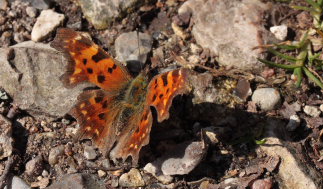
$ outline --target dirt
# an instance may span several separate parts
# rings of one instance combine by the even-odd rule
[[[248,103],[250,96],[241,101],[225,98],[219,100],[218,104],[204,103],[197,105],[192,104],[192,95],[176,98],[171,109],[171,115],[170,119],[161,123],[154,123],[149,144],[142,149],[138,167],[140,169],[150,162],[161,156],[166,149],[175,144],[189,140],[198,141],[203,136],[202,128],[213,126],[221,128],[218,138],[219,142],[211,145],[204,160],[189,174],[174,177],[173,188],[198,188],[206,177],[211,187],[221,187],[221,182],[231,177],[239,178],[237,182],[243,187],[250,187],[255,180],[267,179],[273,188],[281,188],[277,168],[280,161],[278,157],[271,157],[256,152],[257,145],[255,141],[262,139],[264,119],[276,119],[288,124],[288,116],[281,116],[295,113],[290,103],[297,101],[301,104],[312,105],[322,105],[321,91],[307,80],[303,81],[301,88],[296,88],[290,77],[290,73],[280,69],[266,68],[263,73],[247,73],[254,76],[261,75],[268,80],[262,83],[252,79],[249,85],[253,90],[260,86],[275,87],[279,89],[284,103],[277,109],[267,112],[262,112],[254,104]],[[12,165],[10,174],[19,176],[29,183],[37,182],[43,171],[28,175],[25,171],[25,166],[27,162],[39,155],[43,157],[41,169],[48,172],[51,184],[62,178],[65,173],[86,173],[97,174],[98,170],[103,170],[108,174],[101,178],[106,185],[110,186],[112,178],[119,177],[121,173],[128,172],[129,168],[125,167],[111,171],[103,155],[96,149],[97,157],[92,161],[83,158],[83,149],[85,144],[92,144],[90,140],[79,142],[73,140],[73,133],[76,129],[77,123],[73,117],[68,116],[51,121],[32,118],[26,111],[15,111],[12,120],[13,131],[12,136],[15,140],[13,153],[16,160]],[[161,1],[145,5],[138,10],[128,15],[123,19],[114,23],[107,30],[99,31],[93,28],[82,15],[81,9],[72,1],[56,0],[53,5],[54,10],[67,16],[64,26],[73,28],[90,33],[96,43],[115,55],[113,44],[117,36],[121,33],[136,30],[149,33],[153,36],[160,36],[160,31],[164,31],[165,37],[154,38],[153,48],[157,48],[174,35],[171,28],[171,22],[174,21],[185,28],[185,32],[190,35],[191,28],[188,18],[178,18],[175,13],[183,1],[176,1],[175,6],[168,7]],[[323,174],[322,154],[323,144],[322,129],[323,121],[321,117],[312,118],[303,112],[299,113],[302,120],[300,127],[294,131],[287,134],[286,146],[294,147],[297,155],[308,166]],[[30,40],[31,26],[35,23],[35,19],[28,19],[24,12],[26,4],[12,4],[8,11],[0,10],[0,46],[5,47],[13,45],[26,40]],[[274,5],[272,15],[267,21],[268,27],[279,24],[287,24],[290,30],[288,40],[298,40],[300,36],[300,31],[311,27],[311,18],[308,13],[291,9],[288,4],[271,1]],[[164,58],[171,57],[172,52],[188,58],[187,47],[194,40],[191,35],[186,41],[175,42],[167,45],[163,57],[154,57],[147,65],[153,73],[168,66],[171,61]],[[214,86],[220,86],[223,94],[231,94],[238,83],[238,79],[225,76],[219,76],[211,81]],[[202,65],[212,69],[219,68],[212,55],[205,50],[200,54]],[[55,165],[49,164],[49,149],[63,145],[63,149]],[[13,99],[4,99],[0,98],[0,113],[5,116],[14,108],[11,103]],[[0,160],[0,175],[5,173],[7,159]],[[202,74],[208,70],[201,67],[194,67],[195,72]],[[152,179],[146,184],[148,188],[159,181]],[[43,42],[53,41],[54,33]],[[301,0],[294,4],[304,4]],[[157,24],[161,22],[166,25]]]

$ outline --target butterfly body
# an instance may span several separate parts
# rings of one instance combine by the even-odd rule
[[[96,90],[84,91],[78,98],[78,102],[70,112],[77,120],[80,126],[78,134],[78,138],[91,138],[104,154],[109,154],[110,159],[117,163],[118,159],[124,161],[131,156],[133,165],[137,164],[140,149],[148,143],[153,118],[150,108],[151,106],[155,108],[157,112],[157,118],[159,122],[163,121],[169,117],[169,109],[175,96],[189,92],[188,76],[189,72],[187,69],[179,69],[157,75],[149,81],[145,73],[141,73],[136,77],[132,77],[125,67],[81,33],[67,28],[57,30],[57,35],[51,46],[63,52],[69,62],[67,66],[67,71],[61,78],[66,87],[71,87],[83,82],[90,82],[101,88]]]

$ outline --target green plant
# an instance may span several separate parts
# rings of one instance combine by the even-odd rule
[[[268,48],[268,52],[269,52],[291,63],[292,64],[280,64],[267,60],[261,59],[257,59],[261,62],[268,65],[289,70],[292,70],[297,79],[296,84],[297,88],[300,86],[304,75],[305,75],[323,90],[323,85],[321,77],[313,70],[322,70],[323,66],[322,61],[319,57],[322,52],[316,53],[312,53],[311,42],[308,38],[308,32],[306,32],[302,38],[300,42],[292,44],[285,43],[279,44],[275,44],[276,49],[284,49],[288,51],[298,51],[298,55],[295,57],[284,54],[272,48]]]

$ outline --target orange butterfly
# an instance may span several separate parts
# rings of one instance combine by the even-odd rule
[[[188,78],[189,70],[183,68],[160,74],[156,76],[149,82],[146,74],[142,73],[136,77],[132,77],[125,67],[119,62],[111,57],[110,55],[84,35],[71,29],[63,28],[57,30],[57,36],[51,44],[51,46],[64,53],[69,61],[66,73],[61,77],[66,87],[72,87],[82,82],[90,82],[101,88],[96,90],[86,91],[79,96],[78,102],[75,107],[71,110],[71,114],[75,117],[80,125],[80,129],[78,133],[78,138],[91,138],[106,156],[108,152],[111,160],[115,162],[120,159],[124,161],[131,155],[133,165],[137,164],[140,149],[149,142],[149,136],[152,124],[152,114],[149,106],[156,107],[158,120],[160,122],[169,117],[169,109],[175,96],[189,92]]]

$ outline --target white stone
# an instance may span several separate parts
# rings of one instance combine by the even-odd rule
[[[121,175],[119,181],[119,185],[122,187],[136,187],[145,186],[145,183],[138,169],[132,168],[129,172]]]
[[[252,101],[256,103],[262,110],[266,111],[273,110],[278,103],[280,102],[281,98],[279,93],[276,89],[272,88],[261,88],[255,90],[252,96]]]
[[[98,175],[100,178],[106,176],[106,172],[102,170],[98,170]]]
[[[97,156],[97,154],[95,150],[92,146],[85,146],[84,149],[84,157],[89,160],[92,160],[96,158]]]
[[[32,40],[37,42],[40,41],[46,37],[60,25],[63,21],[65,17],[63,14],[61,14],[57,13],[50,9],[46,10],[43,10],[37,20],[32,30],[31,34],[31,38]]]
[[[314,106],[312,106],[306,105],[303,110],[306,114],[311,116],[314,117],[319,117],[320,113],[321,113],[318,107]]]
[[[30,7],[30,6],[26,8],[26,13],[28,16],[33,18],[36,17],[37,11],[37,9],[33,7]]]
[[[163,174],[159,167],[157,167],[151,163],[148,163],[143,169],[147,172],[151,174],[158,180],[162,183],[165,184],[170,184],[168,183],[172,182],[173,178],[172,176],[166,175]]]
[[[286,39],[288,31],[288,27],[285,25],[281,25],[277,26],[274,26],[270,27],[271,34],[272,32],[276,38],[282,41],[284,41]]]
[[[323,104],[321,104],[319,108],[321,112],[322,111],[323,113]]]
[[[31,188],[25,181],[20,178],[16,176],[14,176],[11,181],[10,189],[29,189]],[[7,185],[6,187],[5,185],[4,189],[8,189]]]
[[[288,131],[292,131],[296,130],[296,129],[300,124],[301,121],[298,115],[294,115],[290,116],[290,119],[286,127],[286,128]]]

